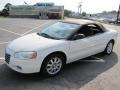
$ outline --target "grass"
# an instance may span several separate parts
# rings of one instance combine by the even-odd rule
[[[4,16],[0,16],[0,18],[6,18]]]

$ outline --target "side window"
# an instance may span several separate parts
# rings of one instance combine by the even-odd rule
[[[88,24],[81,27],[81,29],[76,33],[80,34],[84,34],[85,36],[86,37],[87,37],[101,33],[102,33],[102,29],[98,26],[93,24]]]
[[[83,25],[77,33],[78,34],[84,34],[85,36],[86,37],[94,35],[94,33],[90,28],[88,25],[84,25],[84,27]]]
[[[104,32],[102,30],[98,25],[94,24],[89,24],[88,26],[90,30],[92,30],[94,33],[94,35],[100,33]]]

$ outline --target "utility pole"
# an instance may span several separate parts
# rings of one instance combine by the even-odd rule
[[[119,3],[119,7],[117,15],[117,24],[119,20],[120,10],[120,5]]]
[[[78,9],[78,14],[81,14],[82,10],[82,2],[79,2]]]

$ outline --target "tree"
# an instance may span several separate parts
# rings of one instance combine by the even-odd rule
[[[1,15],[1,10],[0,12],[0,17]]]
[[[9,10],[10,6],[12,6],[12,4],[8,3],[4,6],[4,9]]]
[[[2,16],[9,16],[9,9],[11,5],[12,7],[12,4],[8,3],[4,6],[4,8],[1,13]]]
[[[101,12],[105,14],[108,12],[106,11]]]
[[[72,12],[69,10],[64,10],[64,16],[69,16]]]
[[[9,11],[7,9],[3,9],[1,13],[2,16],[9,16]]]
[[[82,12],[82,16],[86,16],[87,15],[86,12]]]
[[[109,13],[117,13],[117,11],[115,10],[113,10]]]

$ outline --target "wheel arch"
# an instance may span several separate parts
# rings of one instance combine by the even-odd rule
[[[43,60],[41,65],[43,65],[43,64],[45,61],[45,59],[54,54],[58,54],[62,55],[65,59],[64,63],[65,61],[65,65],[67,60],[67,55],[62,51],[54,51],[54,52],[47,54]]]
[[[113,42],[113,46],[115,44],[115,40],[113,39],[112,39],[108,42]]]
[[[41,64],[40,71],[42,75],[45,75],[45,64],[48,59],[51,55],[58,54],[62,55],[65,59],[64,58],[63,68],[66,63],[67,57],[65,53],[61,51],[55,51],[53,52],[52,52],[46,55],[46,56],[43,60]]]
[[[54,54],[58,54],[62,55],[65,59],[65,64],[67,60],[67,58],[66,54],[62,51],[54,51],[56,52],[49,53],[45,58],[45,59],[51,55]]]

